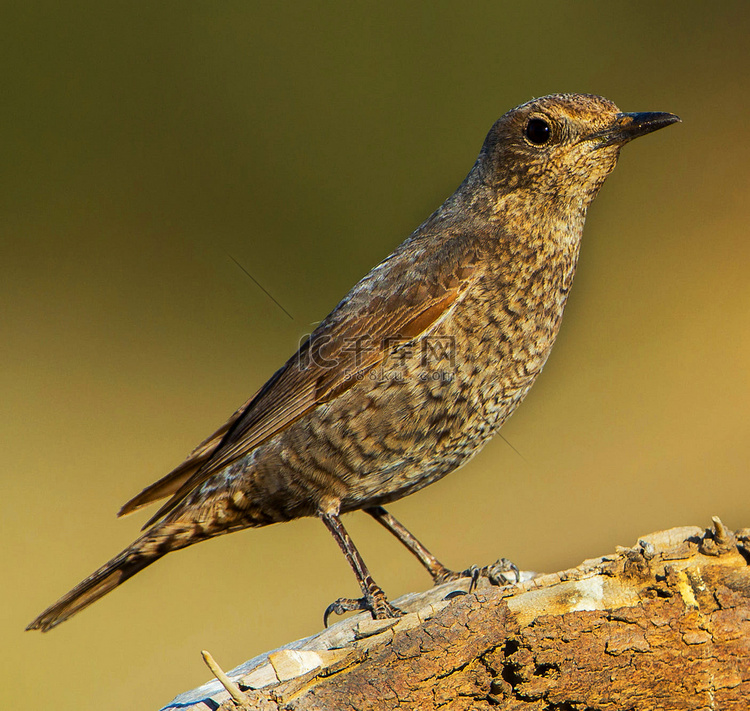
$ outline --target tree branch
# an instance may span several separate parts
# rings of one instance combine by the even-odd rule
[[[483,581],[474,592],[468,593],[469,580],[450,583],[395,601],[408,614],[397,620],[373,621],[364,613],[342,621],[319,634],[258,657],[227,674],[245,693],[247,706],[265,711],[297,710],[434,709],[453,711],[484,709],[520,710],[605,709],[673,710],[700,709],[748,709],[750,697],[750,528],[730,533],[716,517],[711,531],[695,527],[676,528],[642,537],[635,547],[584,562],[570,571],[524,579],[519,584],[500,588]],[[229,711],[238,707],[217,681],[178,697],[164,709],[186,711]]]

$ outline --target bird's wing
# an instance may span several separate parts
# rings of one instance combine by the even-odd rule
[[[209,460],[228,431],[247,408],[256,396],[254,396],[247,401],[215,432],[198,445],[181,464],[156,482],[150,485],[122,506],[117,515],[124,516],[134,512],[150,504],[173,494],[202,466]]]
[[[188,494],[214,474],[246,455],[316,407],[339,396],[357,382],[356,374],[366,372],[379,364],[400,341],[412,339],[429,329],[465,292],[473,281],[476,259],[473,254],[431,274],[429,280],[411,280],[399,291],[377,289],[382,277],[375,270],[365,277],[321,324],[294,356],[244,405],[213,435],[206,440],[177,468],[124,505],[120,514],[129,513],[151,502],[172,494],[170,498],[144,526],[149,526],[175,508]],[[398,270],[404,282],[410,273]],[[414,269],[420,276],[430,270]]]

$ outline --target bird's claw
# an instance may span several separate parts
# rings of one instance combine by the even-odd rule
[[[492,585],[501,586],[520,582],[520,572],[517,566],[512,562],[505,558],[500,558],[494,563],[480,569],[479,576],[487,577]],[[512,573],[513,580],[509,580],[506,573]]]
[[[474,565],[463,571],[458,572],[447,570],[435,579],[435,584],[438,585],[446,582],[458,580],[462,578],[471,578],[469,592],[472,592],[477,586],[478,582],[481,577],[485,577],[492,585],[499,586],[504,586],[520,581],[520,574],[519,570],[515,564],[505,558],[500,558],[495,563],[481,567]],[[510,580],[507,573],[511,573],[514,580]]]
[[[360,611],[369,611],[372,615],[373,619],[389,619],[401,617],[404,613],[398,608],[390,604],[381,590],[379,595],[375,593],[369,594],[365,597],[356,599],[348,598],[339,598],[328,606],[325,611],[323,620],[325,629],[328,627],[329,618],[331,614],[342,615],[347,612]]]

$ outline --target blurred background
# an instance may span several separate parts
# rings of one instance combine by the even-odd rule
[[[707,525],[716,513],[731,527],[750,526],[750,301],[748,224],[750,143],[748,132],[750,6],[745,2],[682,2],[631,2],[616,11],[604,3],[348,3],[2,3],[0,122],[0,444],[2,451],[0,636],[6,656],[0,674],[6,698],[43,696],[59,711],[94,707],[155,709],[210,677],[198,653],[208,648],[225,668],[320,629],[323,609],[337,596],[358,594],[354,578],[330,535],[315,519],[235,534],[169,556],[49,635],[22,632],[31,618],[134,539],[148,512],[117,521],[119,505],[173,467],[267,379],[348,289],[434,210],[468,173],[489,126],[506,110],[535,96],[564,91],[602,93],[627,111],[675,111],[684,122],[629,145],[589,214],[576,282],[558,342],[540,380],[502,432],[514,449],[498,437],[463,470],[389,508],[447,564],[457,569],[507,556],[524,569],[556,571],[636,541],[640,534],[683,524]],[[344,519],[376,578],[392,597],[429,586],[429,578],[392,537],[359,512]],[[274,295],[291,319],[233,262],[234,258]]]

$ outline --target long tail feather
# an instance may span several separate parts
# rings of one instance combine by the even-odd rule
[[[205,538],[194,525],[176,524],[165,524],[151,529],[123,551],[83,581],[41,614],[27,626],[27,630],[38,629],[45,632],[53,628],[102,597],[141,570],[157,560],[170,551],[182,548]]]

